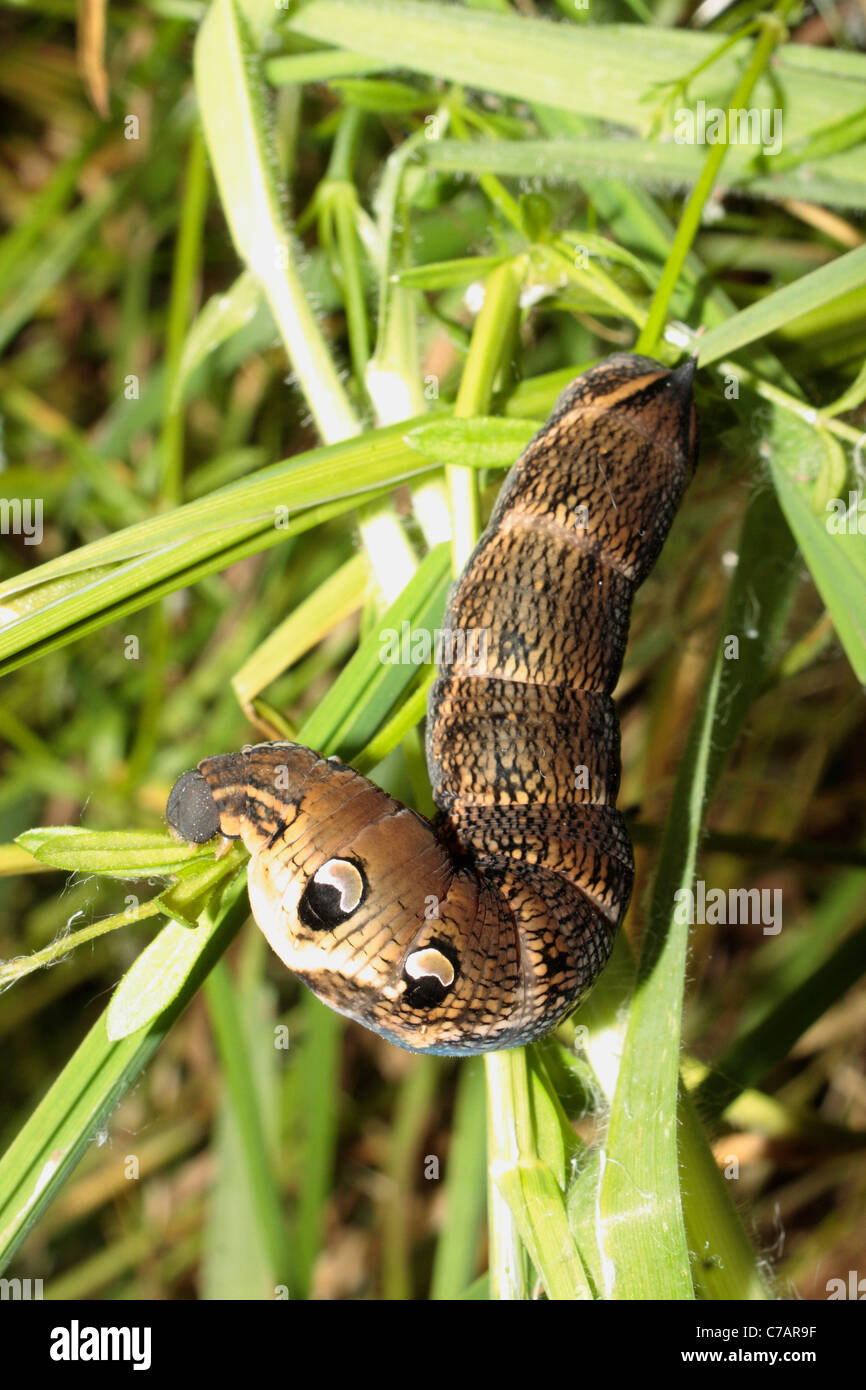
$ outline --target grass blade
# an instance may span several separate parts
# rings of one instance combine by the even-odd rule
[[[194,70],[200,111],[222,203],[239,255],[261,284],[286,347],[287,354],[324,440],[343,439],[357,432],[358,423],[303,290],[297,270],[296,257],[282,207],[273,142],[258,48],[245,10],[234,0],[213,0],[196,38]],[[261,6],[249,10],[258,19],[263,12]]]
[[[183,986],[168,1008],[139,1032],[112,1044],[106,1033],[106,1013],[99,1018],[0,1161],[0,1269],[5,1268],[21,1241],[63,1185],[87,1146],[119,1100],[144,1067],[243,922],[248,912],[242,879],[228,890],[219,912],[216,929]]]
[[[332,44],[336,36],[346,47],[381,60],[390,68],[403,67],[460,84],[587,115],[648,134],[657,113],[652,104],[641,99],[650,91],[677,83],[719,47],[716,35],[640,25],[572,25],[414,0],[309,0],[289,20],[292,31]],[[765,77],[755,94],[757,107],[784,106],[786,140],[794,143],[847,115],[854,118],[866,103],[866,62],[861,55],[832,53],[823,68],[803,63],[795,43],[781,47],[771,81]],[[721,107],[735,82],[750,45],[742,41],[689,83],[689,98]]]
[[[768,335],[818,307],[839,299],[862,287],[866,274],[866,247],[859,247],[770,294],[706,333],[699,345],[699,364],[703,366],[728,356],[742,347]]]
[[[753,495],[745,518],[738,565],[708,682],[684,753],[664,837],[612,1109],[599,1194],[599,1243],[602,1253],[606,1297],[688,1299],[694,1296],[680,1192],[677,1144],[677,1102],[679,1078],[680,1022],[688,940],[687,914],[673,910],[678,889],[691,890],[705,806],[751,702],[760,689],[789,606],[794,545],[773,496],[762,489]],[[725,660],[725,635],[740,634],[737,660]]]
[[[436,1301],[456,1299],[471,1284],[476,1270],[485,1202],[486,1154],[485,1075],[481,1058],[465,1060],[459,1071],[455,1109],[446,1168],[445,1193],[445,1212],[436,1247],[429,1299]]]

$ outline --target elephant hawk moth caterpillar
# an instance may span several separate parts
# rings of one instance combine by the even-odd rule
[[[242,839],[250,854],[248,889],[253,916],[278,956],[327,1004],[398,1045],[422,1052],[466,1055],[522,1044],[546,1033],[584,998],[608,958],[633,885],[633,858],[625,824],[615,806],[620,774],[618,721],[611,697],[622,663],[633,595],[657,558],[696,463],[697,425],[692,395],[693,359],[672,372],[650,358],[620,352],[574,379],[507,476],[490,519],[463,573],[450,591],[443,629],[483,632],[483,656],[467,664],[456,643],[443,661],[429,697],[427,759],[438,816],[431,824],[340,761],[291,743],[265,743],[204,760],[174,784],[166,817],[180,837],[203,844],[217,834]]]

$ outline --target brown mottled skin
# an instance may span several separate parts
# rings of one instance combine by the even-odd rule
[[[242,837],[250,852],[249,891],[254,916],[277,953],[325,1002],[398,1044],[418,1051],[469,1054],[522,1044],[548,1031],[585,996],[609,956],[616,928],[627,907],[633,876],[632,850],[615,802],[619,781],[619,727],[611,697],[621,667],[633,594],[658,555],[695,465],[698,438],[691,389],[693,362],[671,372],[649,358],[617,353],[573,381],[506,478],[490,521],[449,598],[443,629],[482,630],[482,659],[461,667],[459,643],[447,658],[430,693],[426,754],[439,817],[432,825],[340,762],[289,743],[266,744],[204,761],[176,785],[166,813],[185,838]],[[333,862],[350,864],[351,883],[364,883],[362,900],[339,922],[309,917],[313,876]],[[419,995],[411,958],[428,962],[431,950],[448,985],[430,984],[434,999]]]

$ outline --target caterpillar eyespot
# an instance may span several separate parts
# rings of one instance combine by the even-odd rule
[[[447,943],[433,940],[427,946],[413,951],[407,956],[404,968],[407,998],[414,1008],[434,1007],[440,1005],[454,984],[458,971],[458,966],[455,954]]]
[[[301,922],[312,929],[334,929],[349,918],[361,904],[367,886],[361,869],[350,860],[334,858],[328,861],[318,869],[309,882],[300,900],[298,911]]]
[[[438,818],[431,824],[338,760],[289,742],[254,745],[236,753],[208,758],[178,780],[169,797],[166,818],[181,837],[202,844],[216,834],[242,839],[251,855],[248,884],[252,914],[278,956],[326,1003],[400,1046],[426,1052],[467,1055],[522,1044],[546,1033],[586,995],[609,956],[615,931],[627,907],[633,880],[632,846],[615,803],[619,782],[619,729],[611,694],[621,669],[633,594],[655,562],[697,461],[697,424],[692,396],[693,360],[673,371],[646,357],[624,353],[611,356],[573,381],[507,476],[485,531],[450,594],[442,629],[484,632],[483,658],[468,664],[453,650],[443,660],[428,703],[427,758]]]

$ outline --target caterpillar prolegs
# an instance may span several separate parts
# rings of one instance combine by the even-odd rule
[[[672,372],[647,357],[623,353],[608,358],[573,381],[511,470],[473,555],[450,593],[443,629],[481,632],[484,640],[469,663],[452,642],[429,697],[426,757],[439,816],[431,824],[341,762],[292,743],[269,743],[206,759],[174,785],[166,817],[182,838],[202,843],[218,833],[242,839],[251,855],[248,883],[252,914],[278,956],[326,1003],[404,1048],[444,1054],[469,1054],[522,1044],[547,1032],[585,996],[610,954],[615,930],[628,904],[633,878],[632,848],[615,802],[620,776],[618,723],[611,696],[621,668],[633,596],[661,548],[696,462],[697,430],[692,394],[693,361]]]

